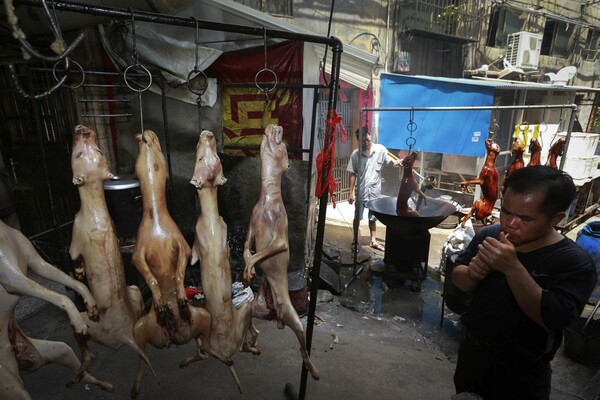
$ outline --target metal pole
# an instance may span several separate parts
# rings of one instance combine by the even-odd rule
[[[353,261],[352,274],[348,281],[344,284],[344,289],[345,291],[361,272],[363,268],[362,266],[356,271],[358,248],[359,246],[358,241],[360,221],[356,229],[354,229],[354,221],[359,221],[359,209],[358,198],[355,198],[354,220],[352,221],[353,233],[353,240],[354,246],[352,250],[353,252]],[[359,116],[359,133],[358,138],[359,142],[358,147],[358,169],[356,173],[355,184],[355,190],[360,186],[360,174],[362,157],[363,147],[363,135],[362,130],[363,122],[363,113],[361,109]]]
[[[576,113],[576,107],[575,109],[571,109],[571,112],[567,130],[566,139],[563,151],[563,155],[561,156],[561,160],[559,165],[559,169],[563,171],[567,156],[566,158],[571,137],[571,135],[575,119]]]
[[[58,215],[58,211],[55,203],[54,196],[50,179],[48,162],[46,154],[46,148],[43,136],[46,131],[40,124],[41,120],[40,103],[39,101],[30,101],[34,125],[38,134],[38,139],[45,183],[48,196],[49,204],[52,217],[53,231],[57,234],[56,241],[59,254],[65,264],[62,269],[64,272],[69,264],[69,259],[66,253],[66,244],[63,243],[64,239],[64,235],[62,233]],[[27,75],[29,90],[33,90],[33,78],[29,69]]]
[[[163,119],[163,125],[165,140],[165,149],[167,157],[167,161],[169,173],[168,184],[168,203],[169,209],[173,210],[173,195],[174,191],[172,166],[170,150],[170,137],[168,128],[168,124],[165,86],[163,79],[160,79],[161,100]]]
[[[105,7],[74,2],[56,1],[51,5],[56,10],[108,17],[112,19],[118,19],[131,20],[132,14],[136,21],[141,21],[175,26],[190,27],[188,28],[246,34],[257,36],[262,36],[266,34],[267,37],[318,43],[329,45],[333,47],[339,40],[322,36],[267,29],[260,27],[243,26],[209,21],[198,20],[198,25],[196,25],[196,21],[188,17],[180,17],[148,12],[138,11],[130,11],[130,9]],[[44,0],[14,0],[14,4],[20,4],[38,7],[43,7]]]
[[[310,356],[318,289],[318,284],[320,277],[320,267],[321,263],[328,195],[329,191],[326,189],[320,198],[314,259],[312,273],[312,283],[310,293],[309,309],[307,318],[306,341],[306,347]],[[328,115],[331,110],[336,110],[337,102],[337,93],[343,45],[339,39],[331,37],[335,44],[332,47],[332,57],[330,90],[328,102]],[[299,400],[304,400],[306,395],[307,375],[308,372],[303,363],[302,367],[300,388],[297,398],[290,383],[286,384],[285,389],[287,394]],[[333,139],[335,141],[335,131],[338,127],[326,124],[326,128],[323,149],[327,149]],[[327,160],[322,171],[322,181],[327,186],[327,172],[331,166],[326,164],[332,160]]]
[[[443,107],[384,107],[378,108],[366,107],[361,109],[361,111],[381,111],[385,112],[396,111],[460,111],[495,110],[542,109],[560,109],[569,108],[576,112],[577,108],[577,104],[565,104],[563,105],[539,105],[517,106],[465,106]]]

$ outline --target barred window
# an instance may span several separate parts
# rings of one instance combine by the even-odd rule
[[[509,34],[520,32],[522,23],[519,17],[519,15],[512,10],[505,8],[498,8],[493,10],[490,16],[486,45],[492,47],[505,47],[507,44],[507,39]]]
[[[548,19],[547,20],[545,26],[541,49],[541,54],[559,57],[567,57],[568,55],[569,42],[573,30],[572,26],[564,22]]]
[[[600,46],[600,30],[589,29],[587,36],[583,56],[586,61],[593,61],[597,60],[600,52],[599,48]]]

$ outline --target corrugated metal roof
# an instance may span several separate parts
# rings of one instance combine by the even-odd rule
[[[441,77],[417,75],[403,75],[403,76],[419,80],[436,81],[460,84],[490,87],[494,87],[495,89],[508,90],[549,90],[553,91],[600,92],[600,88],[595,88],[579,86],[566,86],[554,85],[530,82],[526,82],[487,78],[473,78],[475,79]],[[399,74],[388,74],[391,75],[401,75]]]

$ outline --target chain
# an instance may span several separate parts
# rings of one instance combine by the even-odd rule
[[[407,129],[409,132],[409,136],[406,140],[406,143],[408,147],[409,151],[411,151],[413,147],[416,143],[416,139],[417,138],[413,137],[413,133],[417,130],[418,126],[414,120],[414,110],[410,110],[409,115],[409,122],[407,125]]]

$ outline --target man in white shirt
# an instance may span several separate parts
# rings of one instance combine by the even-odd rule
[[[350,177],[349,181],[350,191],[348,201],[352,205],[357,198],[358,218],[354,218],[353,225],[355,237],[357,236],[360,220],[362,220],[366,203],[371,200],[379,198],[381,194],[381,169],[384,163],[391,163],[396,167],[401,166],[401,161],[394,159],[389,155],[386,147],[382,145],[371,142],[371,133],[366,126],[356,130],[356,136],[360,141],[360,134],[362,129],[362,152],[359,159],[360,146],[354,150],[350,158],[347,169],[350,173]],[[370,247],[382,251],[386,249],[376,241],[376,218],[369,209],[368,218],[368,222],[370,233]],[[359,172],[359,184],[356,188],[357,172]],[[353,249],[357,243],[352,243]]]

